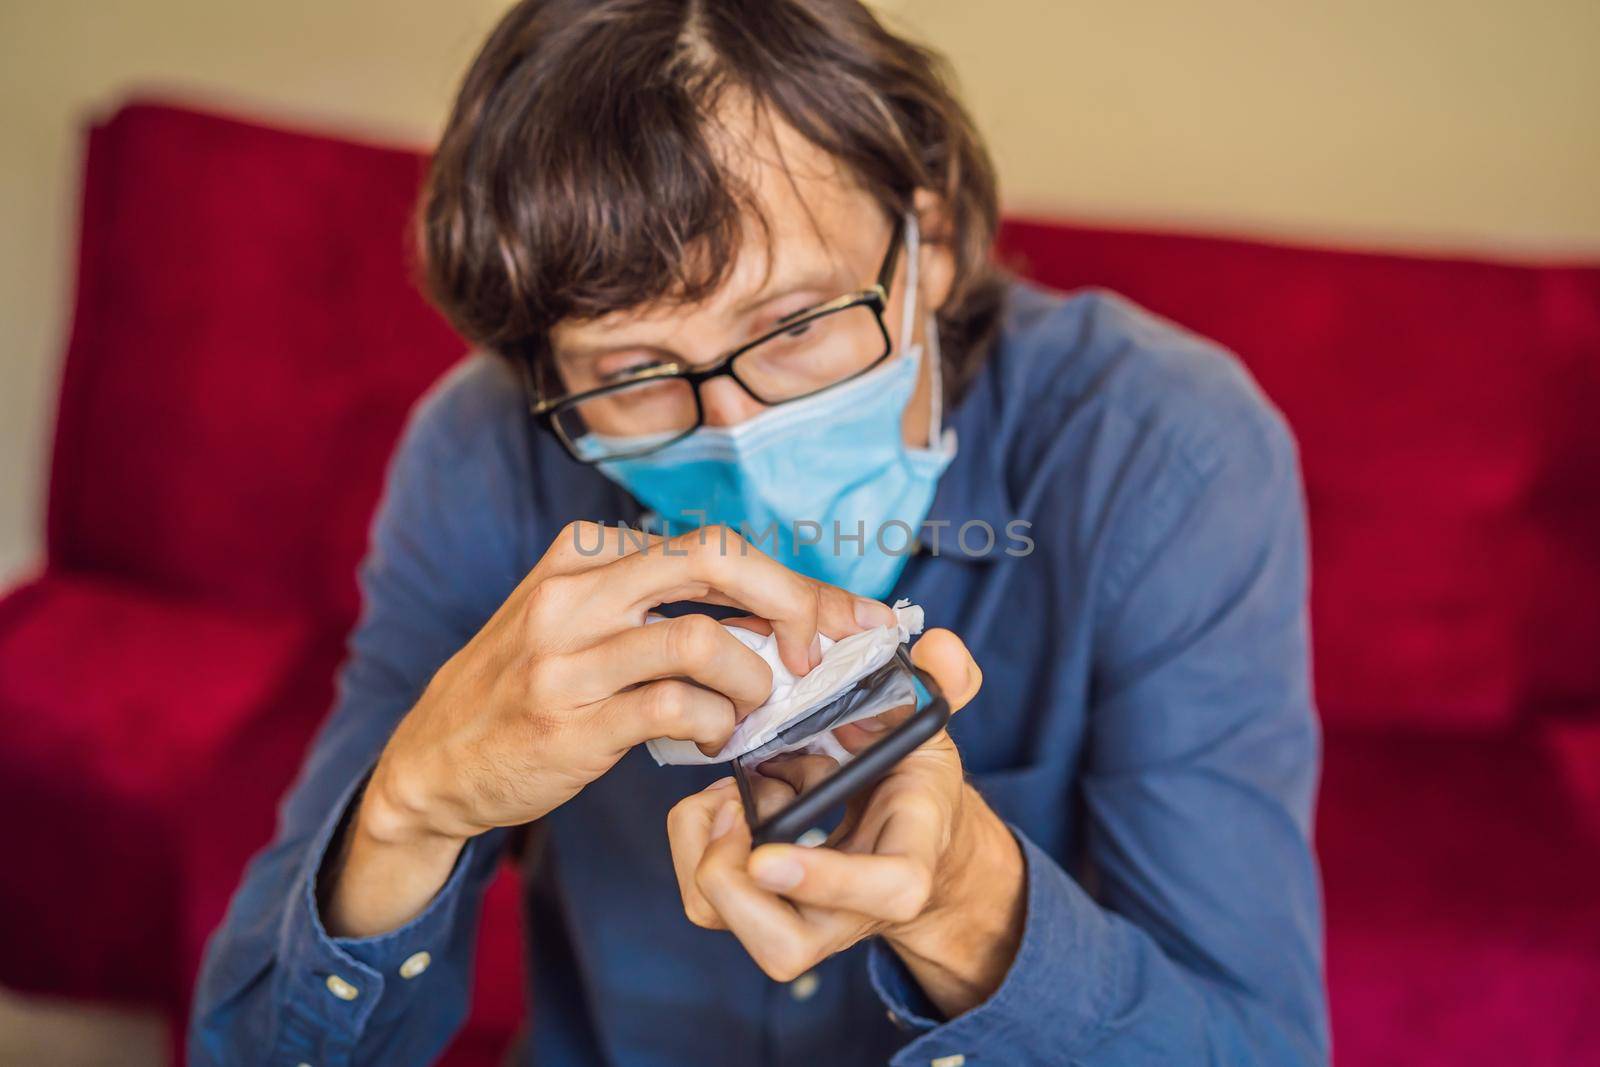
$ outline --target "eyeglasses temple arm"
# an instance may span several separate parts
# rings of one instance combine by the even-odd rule
[[[898,260],[904,234],[904,220],[902,216],[897,215],[894,220],[888,249],[877,278],[877,287],[886,294],[890,291]]]

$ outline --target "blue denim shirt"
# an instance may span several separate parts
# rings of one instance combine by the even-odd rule
[[[929,520],[950,523],[938,553],[912,557],[895,591],[965,639],[985,673],[985,688],[950,726],[972,781],[1019,838],[1026,863],[1026,922],[1019,952],[998,992],[958,1018],[941,1019],[890,950],[869,941],[821,963],[803,984],[768,980],[729,934],[696,928],[683,915],[663,825],[670,806],[724,774],[722,767],[659,767],[640,749],[541,822],[539,857],[526,884],[533,983],[528,1061],[548,1065],[934,1064],[1201,1064],[1321,1064],[1328,1056],[1318,876],[1310,838],[1319,744],[1309,680],[1306,531],[1295,447],[1283,421],[1231,356],[1107,293],[1062,296],[1016,284],[994,352],[948,419],[960,451],[941,481]],[[481,626],[570,519],[637,519],[638,507],[596,471],[575,464],[529,424],[512,374],[491,356],[462,362],[417,405],[395,456],[360,575],[365,607],[340,675],[338,702],[283,806],[276,840],[254,860],[206,954],[188,1046],[194,1064],[426,1064],[445,1046],[467,1011],[471,952],[482,893],[504,853],[505,831],[474,838],[432,905],[407,926],[374,939],[331,938],[319,919],[313,887],[330,841],[391,731],[437,668]],[[1032,554],[1017,557],[956,533],[977,518],[1001,532],[1016,517],[1031,522]],[[401,963],[425,950],[432,965],[407,979]]]

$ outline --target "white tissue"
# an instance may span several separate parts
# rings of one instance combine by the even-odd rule
[[[779,656],[776,638],[730,625],[729,632],[767,661],[772,671],[773,689],[767,701],[739,723],[722,749],[715,756],[707,756],[693,742],[663,738],[650,741],[646,745],[658,764],[700,765],[727,762],[772,740],[787,724],[827,703],[891,659],[899,645],[923,630],[923,609],[901,599],[892,607],[898,624],[868,630],[834,641],[821,635],[822,661],[806,675],[796,677],[784,664]]]

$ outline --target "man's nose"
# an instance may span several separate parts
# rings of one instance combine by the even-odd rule
[[[700,395],[705,425],[719,427],[732,426],[754,416],[763,410],[765,406],[753,398],[737,383],[727,376],[721,376],[702,383],[700,387]]]

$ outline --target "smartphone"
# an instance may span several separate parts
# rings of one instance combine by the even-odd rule
[[[902,646],[888,662],[824,706],[785,726],[776,738],[734,760],[735,776],[755,844],[819,842],[827,837],[830,815],[840,811],[851,798],[875,785],[893,766],[945,726],[950,716],[949,706],[932,677],[913,665]]]

